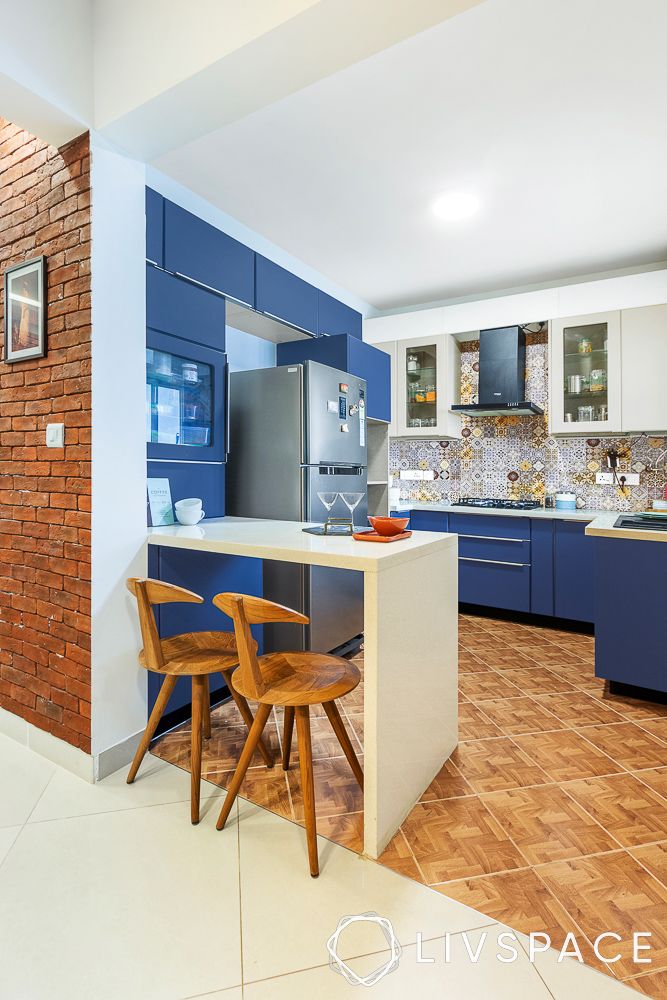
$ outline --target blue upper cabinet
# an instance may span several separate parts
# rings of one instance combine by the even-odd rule
[[[554,613],[557,617],[586,622],[594,622],[595,586],[594,559],[595,548],[592,537],[585,534],[586,522],[558,520],[555,524],[554,551]]]
[[[318,291],[318,336],[332,336],[342,334],[346,334],[361,340],[362,336],[362,315],[350,307],[322,291]]]
[[[315,287],[266,258],[256,254],[256,309],[285,322],[298,329],[316,336],[318,331],[318,291]]]
[[[297,364],[310,359],[364,379],[367,384],[367,395],[366,402],[368,418],[389,422],[391,417],[391,360],[388,354],[351,336],[339,335],[309,340],[302,340],[279,344],[277,348],[277,365]]]
[[[165,201],[164,220],[164,267],[168,270],[203,284],[253,307],[255,297],[254,252],[250,249],[201,219],[169,201]]]
[[[146,200],[145,204],[146,220],[146,260],[162,268],[164,259],[164,198],[152,189],[147,187],[145,194]]]
[[[147,292],[146,299],[147,327],[196,343],[222,351],[225,349],[225,299],[221,296],[198,287],[163,271],[147,266],[146,272]]]

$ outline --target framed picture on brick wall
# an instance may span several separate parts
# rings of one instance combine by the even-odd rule
[[[46,256],[39,256],[29,261],[7,268],[4,274],[4,361],[10,363],[41,357],[46,354],[45,294],[46,290]]]

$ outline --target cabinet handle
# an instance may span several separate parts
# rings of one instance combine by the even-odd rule
[[[469,561],[477,563],[491,564],[496,565],[522,567],[530,567],[531,564],[523,563],[519,563],[508,561],[504,561],[485,559],[469,557],[459,556],[459,561]]]
[[[493,540],[516,543],[520,544],[527,543],[530,539],[525,539],[509,538],[497,536],[485,536],[456,532],[461,538],[473,538],[485,540]]]

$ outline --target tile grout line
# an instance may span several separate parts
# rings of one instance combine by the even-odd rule
[[[54,765],[54,769],[32,807],[25,820],[22,824],[16,824],[20,827],[9,848],[0,862],[0,868],[1,870],[29,822],[30,819],[56,774],[58,769],[58,765]]]

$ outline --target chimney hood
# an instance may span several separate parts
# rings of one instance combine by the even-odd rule
[[[452,411],[475,417],[486,416],[511,415],[526,416],[543,415],[544,410],[536,404],[525,399],[525,332],[519,325],[480,331],[479,374],[478,402],[473,404],[458,404],[451,407]]]

